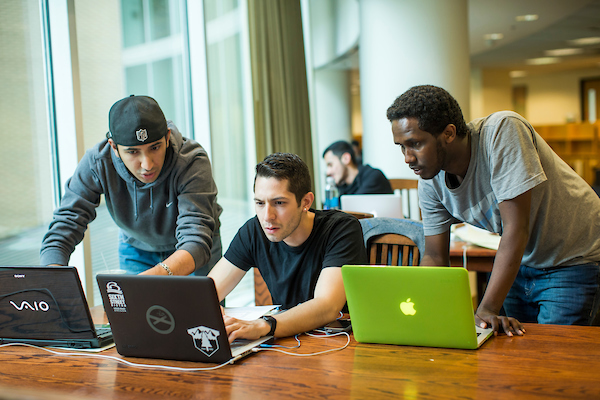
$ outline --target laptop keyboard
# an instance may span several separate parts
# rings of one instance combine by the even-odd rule
[[[111,328],[109,327],[104,327],[100,326],[102,327],[95,327],[96,332],[98,337],[102,338],[105,337],[110,336],[112,335]]]

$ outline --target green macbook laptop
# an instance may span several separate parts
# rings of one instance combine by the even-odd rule
[[[358,342],[450,348],[476,349],[494,333],[491,329],[482,329],[475,324],[467,270],[461,268],[439,267],[352,266],[346,265],[341,268],[354,335]]]

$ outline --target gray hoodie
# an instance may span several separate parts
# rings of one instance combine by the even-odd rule
[[[193,256],[197,269],[207,263],[211,257],[212,235],[219,227],[219,216],[222,210],[217,201],[217,188],[213,179],[211,166],[207,153],[197,142],[183,137],[172,122],[168,120],[168,126],[171,130],[170,145],[167,149],[165,162],[158,178],[152,183],[144,184],[131,175],[120,158],[116,156],[106,139],[87,151],[79,163],[73,176],[66,181],[65,193],[42,242],[40,257],[42,265],[55,264],[67,265],[75,246],[82,240],[87,226],[96,216],[96,208],[100,202],[101,194],[104,194],[108,211],[125,236],[126,242],[141,250],[157,252],[179,250],[186,250]]]

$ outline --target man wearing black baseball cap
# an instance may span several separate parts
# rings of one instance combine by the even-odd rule
[[[119,228],[119,256],[121,268],[130,273],[173,275],[186,275],[194,272],[199,275],[206,275],[221,256],[221,242],[219,232],[219,216],[222,210],[216,201],[217,191],[207,153],[199,144],[182,136],[173,123],[167,120],[154,98],[143,96],[130,96],[116,102],[109,111],[109,130],[107,138],[86,152],[72,177],[67,181],[65,193],[43,240],[40,254],[42,265],[67,265],[75,246],[82,240],[87,226],[96,216],[95,208],[100,204],[100,195],[104,194],[108,211]]]

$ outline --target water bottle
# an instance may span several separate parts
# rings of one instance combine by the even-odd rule
[[[335,209],[339,209],[340,207],[339,197],[339,193],[333,177],[329,176],[326,178],[325,193],[325,200],[323,210]]]

